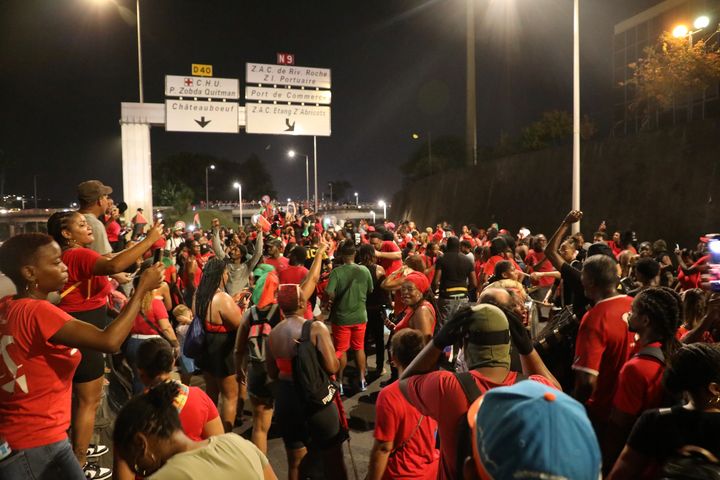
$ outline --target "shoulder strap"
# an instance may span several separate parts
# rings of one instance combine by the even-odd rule
[[[634,355],[634,357],[638,357],[642,356],[654,358],[663,364],[665,364],[665,358],[661,348],[657,347],[645,346],[647,347],[642,348],[639,352]]]
[[[144,312],[143,313],[141,309],[141,313],[142,317],[149,326],[154,330],[162,337],[164,337],[164,336],[157,326],[152,323],[147,317]]]
[[[253,305],[250,310],[252,317],[253,322],[258,322],[259,318],[258,317],[257,309],[255,305]]]
[[[481,392],[476,383],[473,376],[470,372],[463,372],[459,373],[454,373],[455,378],[459,383],[462,388],[467,400],[469,404],[472,404],[477,398],[481,396]]]
[[[305,321],[305,322],[302,327],[301,337],[300,338],[300,342],[303,342],[310,341],[310,330],[312,325],[312,321]]]
[[[421,425],[425,417],[426,416],[422,415],[419,418],[417,423],[412,431],[408,437],[397,447],[392,450],[389,455],[391,456],[398,452],[400,450],[404,448],[419,428]]]
[[[77,282],[59,294],[61,299],[68,295],[70,293],[81,285],[82,282]]]

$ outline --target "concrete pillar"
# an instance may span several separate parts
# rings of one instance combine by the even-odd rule
[[[126,217],[128,221],[134,216],[137,208],[143,208],[145,216],[151,223],[153,214],[150,133],[150,123],[121,123],[122,139],[122,159],[123,193],[122,200],[126,202],[128,206]]]

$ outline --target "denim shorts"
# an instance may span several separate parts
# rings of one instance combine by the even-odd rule
[[[22,450],[14,451],[12,455],[0,462],[0,479],[47,480],[87,480],[73,452],[69,439],[38,447]]]

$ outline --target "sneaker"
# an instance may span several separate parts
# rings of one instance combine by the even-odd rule
[[[103,467],[100,467],[97,463],[93,463],[87,462],[83,467],[83,471],[87,480],[102,480],[106,479],[111,478],[112,474],[112,469]]]
[[[106,454],[109,450],[108,446],[97,444],[90,444],[87,450],[87,455],[86,453],[87,458],[96,458]]]
[[[366,391],[368,387],[367,386],[367,382],[365,379],[361,379],[360,384],[360,391],[362,392]]]

